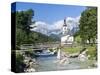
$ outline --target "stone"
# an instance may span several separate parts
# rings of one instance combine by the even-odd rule
[[[78,57],[79,60],[83,62],[89,59],[88,58],[86,55],[82,54],[81,53]]]
[[[30,69],[26,69],[25,72],[33,72],[37,71],[33,68],[28,68]]]
[[[60,61],[59,63],[62,64],[69,64],[69,58],[65,57],[61,60]]]

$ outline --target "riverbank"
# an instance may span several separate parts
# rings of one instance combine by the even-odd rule
[[[35,67],[38,66],[37,62],[36,61],[36,57],[35,59],[34,54],[30,49],[29,51],[21,52],[17,51],[19,52],[16,52],[16,72],[35,72],[35,70],[36,72]]]
[[[95,43],[93,46],[89,45],[86,45],[85,47],[81,45],[79,46],[66,47],[63,47],[62,50],[64,52],[67,54],[75,55],[76,53],[76,55],[81,51],[82,51],[83,48],[86,48],[88,51],[85,53],[88,55],[89,59],[96,60],[97,60],[97,47]]]

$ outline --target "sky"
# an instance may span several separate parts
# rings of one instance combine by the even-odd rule
[[[86,9],[86,7],[85,6],[81,6],[69,5],[63,5],[55,4],[57,5],[53,4],[43,4],[35,3],[31,3],[17,2],[16,5],[16,10],[18,11],[19,9],[19,11],[23,10],[32,9],[34,10],[34,19],[37,21],[44,21],[50,24],[51,24],[56,21],[63,19],[66,17],[73,17],[74,18],[80,15],[82,11]]]
[[[63,21],[66,17],[66,21],[68,25],[69,29],[71,29],[76,26],[78,25],[81,14],[86,8],[85,6],[68,5],[50,4],[36,3],[29,3],[25,2],[27,3],[23,2],[17,2],[16,5],[16,11],[20,11],[24,10],[23,11],[25,10],[32,9],[34,10],[34,14],[33,19],[34,20],[36,21],[36,25],[37,25],[36,31],[40,31],[41,27],[43,30],[47,29],[50,30],[54,30],[52,31],[56,30],[61,29],[63,24]],[[45,31],[43,31],[44,34]],[[13,7],[12,8],[13,10]]]

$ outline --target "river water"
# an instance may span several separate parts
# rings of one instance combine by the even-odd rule
[[[38,72],[45,71],[51,71],[64,70],[70,70],[77,69],[81,69],[94,68],[93,66],[92,68],[92,64],[95,62],[93,60],[89,60],[82,62],[77,58],[70,58],[69,61],[70,63],[65,64],[61,64],[57,63],[58,60],[56,56],[50,56],[48,57],[39,57],[36,59],[38,64],[39,64],[36,68],[37,73]]]

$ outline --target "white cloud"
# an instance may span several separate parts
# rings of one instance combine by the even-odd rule
[[[56,29],[61,29],[63,24],[63,20],[60,20],[58,21],[54,23],[53,22],[52,29],[58,30]]]
[[[35,25],[36,27],[32,29],[31,30],[43,33],[44,34],[48,34],[48,32],[54,33],[58,33],[61,32],[61,29],[63,25],[64,21],[65,20],[60,20],[55,22],[51,25],[45,22],[39,21],[35,23]],[[79,23],[80,16],[79,16],[75,18],[71,17],[67,17],[66,19],[66,23],[68,27],[70,30],[74,27],[77,27]],[[33,26],[34,26],[34,25],[33,24]]]
[[[30,26],[37,26],[30,30],[40,32],[44,34],[47,34],[48,28],[47,26],[50,26],[48,25],[44,22],[40,21],[39,21],[34,24]]]

